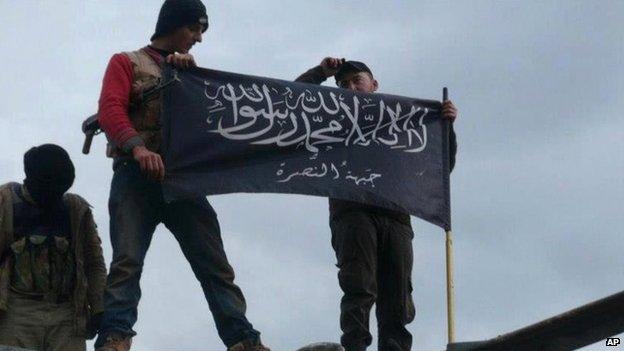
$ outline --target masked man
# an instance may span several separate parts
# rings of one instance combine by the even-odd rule
[[[171,63],[181,70],[195,65],[193,57],[188,53],[193,45],[202,41],[202,34],[209,28],[205,7],[200,0],[168,0],[162,5],[151,44],[136,51],[116,54],[111,58],[105,74],[99,104],[99,121],[110,142],[109,155],[113,157],[113,176],[109,201],[111,242],[113,249],[113,258],[105,292],[105,310],[102,325],[96,345],[98,351],[125,351],[130,349],[132,337],[137,334],[131,329],[137,320],[137,308],[141,294],[139,282],[145,257],[157,224],[163,222],[176,238],[195,275],[200,282],[221,339],[230,351],[269,351],[260,342],[260,335],[246,318],[246,302],[240,289],[234,282],[234,272],[225,254],[217,215],[205,197],[168,203],[164,202],[161,183],[165,170],[160,152],[162,136],[160,114],[160,102],[158,98],[148,101],[138,100],[143,92],[161,82],[161,69],[164,63]]]
[[[66,151],[57,145],[47,144],[31,148],[24,156],[24,166],[26,177],[23,184],[11,183],[0,186],[0,345],[7,345],[41,351],[86,351],[86,338],[94,337],[103,309],[102,297],[106,276],[106,271],[100,241],[89,205],[86,201],[77,195],[66,193],[74,182],[74,167]]]
[[[412,336],[405,327],[414,319],[415,311],[412,296],[411,276],[413,261],[413,251],[412,246],[413,232],[408,214],[370,205],[330,198],[329,204],[332,245],[336,253],[339,270],[338,277],[340,286],[344,293],[341,303],[341,311],[340,322],[343,333],[341,342],[346,351],[363,351],[372,343],[372,336],[369,331],[369,313],[375,302],[379,334],[378,347],[379,351],[411,351]],[[365,63],[329,57],[322,60],[321,64],[309,70],[295,81],[320,84],[329,77],[335,76],[336,83],[339,87],[366,93],[375,93],[379,84]],[[454,121],[457,116],[457,110],[451,101],[445,101],[442,106],[442,118]],[[454,166],[456,149],[455,135],[451,127],[451,170]]]

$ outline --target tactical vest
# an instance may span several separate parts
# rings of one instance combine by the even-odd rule
[[[161,67],[143,48],[136,51],[122,53],[130,59],[132,65],[134,78],[132,85],[130,97],[129,117],[133,126],[143,141],[147,149],[153,152],[159,152],[162,140],[162,126],[160,116],[160,99],[156,98],[146,101],[141,101],[141,93],[159,84],[161,79]],[[107,156],[114,157],[124,154],[120,148],[114,147],[109,143],[107,150]]]
[[[14,257],[11,284],[12,289],[22,294],[42,296],[51,301],[70,300],[73,289],[75,269],[73,256],[69,242],[65,237],[57,236],[29,235],[14,242],[11,246]]]
[[[12,253],[11,288],[15,291],[27,295],[43,297],[50,301],[57,302],[70,299],[74,288],[75,262],[69,239],[70,238],[69,225],[53,229],[46,229],[37,226],[28,228],[26,223],[31,223],[34,219],[27,214],[32,212],[31,207],[17,195],[18,188],[13,191],[13,208],[14,216],[21,218],[19,226],[15,219],[15,240],[10,246]]]

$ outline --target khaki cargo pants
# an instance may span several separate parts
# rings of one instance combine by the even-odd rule
[[[39,351],[86,351],[86,338],[74,335],[73,318],[74,311],[71,301],[59,304],[31,299],[12,292],[9,295],[7,311],[0,312],[0,345],[14,346]]]

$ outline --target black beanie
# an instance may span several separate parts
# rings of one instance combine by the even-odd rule
[[[155,31],[150,40],[152,40],[169,34],[180,27],[191,24],[201,24],[203,27],[202,32],[206,31],[208,27],[208,19],[205,5],[199,0],[166,0],[161,7]]]
[[[24,183],[30,194],[37,203],[44,206],[53,205],[62,199],[62,195],[72,186],[75,176],[75,168],[68,154],[62,147],[52,144],[44,144],[33,148],[24,153],[24,169],[26,176]]]

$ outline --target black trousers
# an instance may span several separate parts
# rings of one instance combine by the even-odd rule
[[[415,310],[412,298],[411,276],[413,261],[413,252],[412,245],[413,233],[411,225],[399,221],[387,215],[361,210],[353,210],[335,217],[330,222],[332,234],[332,246],[336,252],[339,284],[344,293],[341,303],[340,323],[343,334],[340,341],[347,351],[363,351],[372,343],[372,336],[369,331],[369,317],[372,306],[376,303],[376,312],[379,334],[378,351],[411,351],[412,337],[405,326],[414,320]]]

